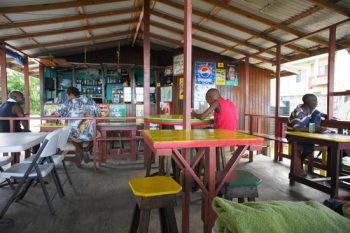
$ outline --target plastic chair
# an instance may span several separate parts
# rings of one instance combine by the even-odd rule
[[[4,169],[2,167],[6,165],[11,163],[13,159],[13,157],[11,156],[6,156],[4,157],[0,157],[0,173],[4,171]],[[11,180],[6,178],[5,180],[9,186],[13,189],[14,189],[14,187],[11,181]],[[0,188],[1,187],[2,187],[7,184],[1,184]]]
[[[182,190],[182,187],[170,177],[162,176],[154,176],[152,177],[137,178],[129,181],[129,185],[134,195],[135,195],[136,203],[134,210],[132,221],[129,233],[147,233],[150,219],[150,213],[152,209],[159,209],[161,228],[161,232],[174,233],[178,232],[174,210],[174,206],[176,206],[176,194]]]
[[[57,149],[58,153],[52,156],[51,156],[53,164],[56,166],[62,163],[65,173],[70,184],[72,185],[72,182],[70,177],[64,160],[64,156],[63,152],[65,149],[69,136],[71,127],[69,126],[67,126],[63,128],[62,127],[57,144]],[[31,163],[33,160],[35,156],[36,155],[32,155],[24,160],[23,163]]]
[[[45,138],[39,150],[32,160],[32,163],[22,163],[16,164],[11,167],[0,174],[1,178],[9,179],[13,179],[20,180],[19,184],[16,187],[12,195],[8,200],[0,214],[0,223],[9,223],[13,220],[8,220],[3,218],[6,212],[12,203],[17,200],[23,198],[30,186],[34,180],[38,180],[41,186],[47,203],[51,214],[55,212],[46,188],[43,178],[47,176],[48,174],[52,174],[53,179],[55,183],[57,190],[60,196],[64,196],[63,190],[56,172],[55,171],[55,167],[53,163],[48,163],[40,164],[39,161],[43,159],[54,155],[57,151],[57,144],[61,129],[58,129],[48,134]]]
[[[255,198],[258,197],[258,191],[257,187],[262,183],[262,180],[251,173],[247,171],[239,170],[237,170],[235,175],[232,181],[230,182],[225,183],[224,198],[230,200],[234,198],[238,198],[238,203],[242,203],[244,202],[244,198],[247,198],[249,202],[250,201],[255,201]]]

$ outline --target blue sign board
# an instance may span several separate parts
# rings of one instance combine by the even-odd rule
[[[215,84],[215,76],[216,70],[215,63],[207,62],[195,62],[195,84]]]

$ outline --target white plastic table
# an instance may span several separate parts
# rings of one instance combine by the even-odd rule
[[[20,132],[16,133],[0,133],[0,153],[3,152],[21,152],[31,148],[36,145],[41,143],[44,139],[46,137],[47,133],[43,132],[36,133],[30,132]]]

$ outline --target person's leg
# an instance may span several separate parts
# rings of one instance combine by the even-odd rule
[[[314,144],[304,143],[302,144],[301,159],[301,163],[302,175],[304,175],[305,177],[306,174],[303,169],[303,165],[304,161],[308,156],[314,152],[314,146],[315,148]]]
[[[75,162],[78,167],[81,167],[82,157],[83,153],[83,149],[81,145],[81,142],[80,142],[75,139],[71,138],[71,141],[72,143],[75,147],[75,154],[76,154],[75,158]]]

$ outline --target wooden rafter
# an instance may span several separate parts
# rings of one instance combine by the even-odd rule
[[[50,52],[50,54],[54,55],[60,54],[67,53],[67,51],[72,54],[75,52],[83,52],[85,48],[88,49],[92,49],[100,47],[113,47],[113,46],[117,47],[118,45],[118,43],[122,43],[130,41],[129,37],[125,39],[123,39],[112,41],[104,42],[100,43],[96,43],[93,45],[88,45],[75,47],[75,46],[70,47],[62,49],[56,50],[50,50],[49,53],[43,53],[32,54],[31,57],[35,57],[48,56]]]
[[[128,0],[105,0],[101,1],[91,0],[76,0],[74,1],[62,2],[46,4],[25,5],[21,6],[5,7],[1,7],[0,10],[0,14],[17,13],[29,12],[40,11],[54,10],[68,8],[83,6],[92,5],[98,5],[107,3],[118,2],[124,2]]]
[[[263,50],[264,49],[260,47],[248,42],[243,41],[227,35],[220,32],[211,30],[199,25],[194,24],[193,26],[192,24],[193,29],[212,35],[222,38],[226,40],[231,41],[240,45],[259,51]],[[183,24],[183,20],[174,17],[152,9],[151,14],[160,18],[167,20],[171,22],[174,22],[181,25]],[[266,51],[266,53],[275,56],[275,52],[271,51]]]
[[[84,19],[101,18],[99,17],[115,16],[133,13],[137,13],[141,11],[141,8],[124,8],[126,9],[121,9],[109,11],[100,12],[88,14],[72,16],[63,17],[48,19],[40,20],[28,21],[16,23],[8,23],[2,24],[0,25],[0,29],[9,29],[20,28],[29,27],[40,26],[59,23],[63,23],[82,20]]]
[[[91,30],[89,29],[85,31],[85,33],[88,38],[92,38],[91,43],[94,44],[93,34]],[[78,9],[80,15],[85,15],[85,12],[83,6],[80,6],[76,9]],[[89,24],[87,19],[83,19],[81,20],[80,20],[83,26],[88,27],[89,27]]]
[[[271,27],[284,31],[297,36],[302,36],[304,33],[295,29],[291,28],[286,25],[281,24],[260,16],[258,15],[253,14],[249,12],[233,6],[229,4],[225,4],[215,0],[202,0],[204,1],[211,4],[220,6],[225,8],[225,10],[241,15],[247,18],[270,26]],[[307,39],[309,40],[319,44],[326,46],[328,46],[328,42],[320,38],[316,37],[311,37]]]
[[[132,39],[132,46],[134,46],[138,33],[139,33],[143,18],[144,12],[144,6],[143,6],[141,11],[139,15],[139,18],[137,24],[135,28],[135,32]]]
[[[347,17],[350,17],[350,10],[346,8],[340,6],[334,3],[334,1],[322,0],[306,0],[324,8],[326,8],[339,14],[343,15]]]
[[[232,48],[226,45],[220,43],[197,35],[194,35],[192,36],[193,40],[194,40],[202,42],[208,44],[230,51],[241,54],[247,56],[249,56],[249,54],[244,51],[234,48]],[[168,31],[175,34],[182,35],[183,35],[183,31],[157,22],[151,21],[151,26],[154,27]],[[270,60],[259,56],[253,56],[253,58],[269,63],[273,63],[274,62]]]
[[[295,22],[311,15],[323,9],[323,8],[319,6],[315,6],[305,11],[300,14],[294,16],[285,21],[284,21],[280,24],[289,25]],[[264,33],[262,34],[268,34],[276,30],[275,28],[271,27],[262,32]]]
[[[260,34],[260,32],[247,28],[235,23],[219,18],[214,16],[210,16],[206,13],[195,9],[192,9],[192,13],[195,15],[202,17],[207,17],[209,20],[214,22],[234,29],[254,36],[257,38],[261,38],[265,40],[276,44],[280,41],[272,37],[266,35]],[[158,2],[160,2],[164,4],[172,7],[179,10],[182,10],[182,5],[177,3],[165,0],[158,0]],[[286,47],[297,52],[308,55],[310,54],[306,51],[306,49],[293,45],[287,45]]]
[[[92,37],[86,38],[79,38],[75,39],[65,40],[56,41],[44,44],[31,45],[19,47],[17,48],[22,51],[27,50],[39,48],[45,48],[57,46],[62,45],[72,44],[84,42],[94,41],[116,37],[127,35],[129,35],[132,33],[129,31],[123,31],[121,32],[113,33],[100,35]]]
[[[85,27],[78,27],[70,28],[55,30],[48,31],[38,32],[23,34],[0,37],[0,41],[5,41],[21,39],[25,38],[38,37],[55,35],[60,34],[64,34],[81,31],[87,30],[98,29],[103,28],[120,26],[132,23],[136,23],[138,19],[134,19],[132,20],[128,20],[116,21],[105,23],[87,26]]]
[[[150,36],[155,39],[158,40],[171,44],[175,45],[180,47],[184,45],[183,44],[181,41],[179,41],[165,37],[154,33],[151,33]]]

